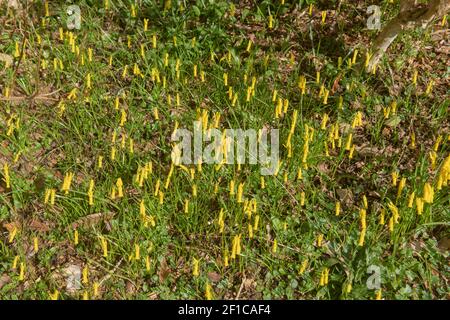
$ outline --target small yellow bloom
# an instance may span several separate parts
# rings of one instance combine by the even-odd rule
[[[149,19],[144,18],[144,30],[145,32],[148,31],[148,25]]]
[[[414,201],[415,197],[415,192],[413,191],[410,195],[408,199],[408,208],[412,208],[413,206]]]
[[[258,226],[260,218],[258,214],[257,216],[256,214],[254,222],[253,229],[255,232],[258,228]]]
[[[423,213],[424,206],[424,202],[422,198],[416,197],[416,202],[417,214],[420,215]]]
[[[398,176],[399,178],[398,172],[394,171],[391,174],[392,180],[392,184],[393,186],[397,186]]]
[[[121,178],[119,177],[116,182],[116,184],[118,192],[118,196],[119,198],[123,197],[123,183]]]
[[[359,246],[363,246],[364,244],[365,237],[366,233],[366,229],[362,229],[360,233],[360,237],[358,243]]]
[[[376,291],[376,298],[374,299],[378,300],[382,300],[382,290],[380,289]]]
[[[140,248],[139,244],[135,244],[135,250],[134,259],[136,260],[140,260]]]
[[[210,284],[208,283],[207,282],[205,292],[205,296],[206,300],[212,300],[213,298],[212,289]]]
[[[305,271],[307,269],[308,263],[308,259],[305,259],[300,266],[299,270],[298,274],[299,272],[299,275],[302,275]]]
[[[33,244],[34,252],[37,253],[39,249],[39,247],[38,238],[36,237],[35,236],[33,240]]]
[[[8,164],[5,161],[3,168],[3,179],[6,185],[6,188],[9,189],[10,187],[10,177]]]
[[[318,233],[317,240],[317,247],[322,247],[322,246],[324,235],[320,233],[319,235]]]
[[[277,251],[278,246],[277,241],[275,238],[273,241],[272,249],[272,253],[274,253],[274,255]]]
[[[398,223],[398,220],[400,216],[399,215],[398,208],[390,201],[389,200],[388,207],[390,210],[395,223]]]
[[[305,192],[301,192],[300,197],[300,205],[302,208],[305,204]]]
[[[404,177],[402,177],[398,185],[397,195],[397,199],[399,199],[404,188],[406,184],[406,178]]]
[[[242,196],[243,198],[243,193],[244,183],[240,183],[238,186],[237,198],[237,202],[240,203],[244,202]]]
[[[98,282],[94,282],[93,285],[93,297],[97,297],[99,293],[98,294],[99,284]]]
[[[9,235],[8,243],[12,243],[13,242],[16,235],[18,231],[17,227],[15,225]]]
[[[101,236],[100,238],[102,250],[103,250],[103,257],[108,257],[108,244],[107,240],[103,237]]]
[[[340,215],[341,207],[341,203],[338,201],[336,201],[335,206],[335,215],[338,216]]]
[[[253,42],[250,40],[249,39],[248,44],[246,50],[248,52],[250,52],[252,45]]]
[[[59,296],[59,291],[55,289],[54,293],[49,293],[49,296],[50,300],[58,300]]]
[[[388,224],[389,230],[391,233],[394,231],[394,219],[392,216],[389,220]]]
[[[21,262],[20,264],[19,273],[19,281],[23,281],[25,277],[25,263]]]
[[[194,277],[200,276],[199,275],[199,260],[195,258],[193,258],[193,269],[192,273]]]
[[[381,210],[379,223],[380,225],[384,225],[385,223],[385,210],[383,207]]]
[[[427,182],[426,184],[425,182],[423,193],[423,201],[427,203],[433,203],[434,197],[434,190],[432,186]]]

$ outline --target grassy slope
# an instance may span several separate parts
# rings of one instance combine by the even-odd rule
[[[244,2],[232,7],[227,1],[198,1],[165,10],[161,1],[139,1],[134,18],[128,1],[110,0],[106,11],[103,4],[81,2],[82,28],[73,32],[78,53],[72,51],[61,4],[51,4],[46,18],[44,5],[34,4],[26,12],[8,13],[3,4],[1,14],[0,52],[14,55],[16,42],[20,49],[12,67],[0,71],[0,165],[8,164],[11,187],[7,189],[4,169],[0,186],[0,297],[8,299],[48,299],[57,289],[60,298],[204,298],[207,285],[211,287],[214,298],[323,298],[374,299],[378,293],[366,286],[369,265],[380,266],[383,298],[415,299],[446,298],[448,290],[447,257],[449,186],[437,190],[438,176],[449,150],[448,72],[439,36],[446,33],[438,22],[429,30],[406,35],[399,39],[375,74],[361,73],[366,47],[374,32],[365,29],[365,2],[355,6],[352,1],[315,5],[310,17],[305,1],[282,4],[278,1]],[[176,125],[191,129],[193,121],[207,114],[209,125],[220,114],[219,128],[280,128],[282,163],[277,176],[267,176],[263,187],[258,165],[224,165],[218,170],[212,165],[174,169],[167,189],[165,184],[170,168],[171,135]],[[76,293],[67,293],[64,269],[73,264],[89,271],[86,281]],[[407,203],[412,192],[422,198],[426,181],[435,191],[433,203],[426,203],[420,216],[415,201],[411,209]],[[243,198],[256,201],[256,211],[249,213],[229,190],[230,181],[244,184]],[[141,187],[135,182],[137,171],[150,162],[153,168]],[[298,113],[290,158],[285,145],[296,109]],[[279,98],[290,101],[286,113],[276,118],[274,111]],[[124,198],[110,198],[118,177],[123,180]],[[395,15],[396,4],[382,2],[383,18]],[[69,193],[61,191],[65,174],[75,173]],[[232,260],[233,238],[241,237],[241,254]],[[361,246],[361,209],[367,211],[365,240]],[[93,206],[87,202],[90,179],[95,182]],[[256,80],[254,96],[247,102],[247,90],[254,76]],[[56,192],[54,204],[44,202],[47,191],[53,188]],[[351,133],[354,150],[351,159],[345,147]],[[394,206],[401,216],[389,231],[389,221],[393,218]],[[302,75],[306,80],[306,92],[302,95],[297,82]],[[304,158],[305,132],[310,136],[308,155]],[[228,96],[229,85],[237,96],[235,107]],[[224,213],[224,229],[221,234],[218,219],[222,208]],[[251,239],[248,229],[257,218],[259,223]],[[359,111],[363,125],[351,126]],[[341,215],[335,216],[335,202],[341,203]],[[327,102],[320,93],[322,87],[330,92]],[[140,201],[144,201],[146,220],[140,213]],[[329,274],[328,284],[320,283],[326,270]],[[273,29],[268,28],[269,13],[274,17]],[[424,92],[432,80],[435,84],[429,94]],[[143,76],[132,74],[135,63]],[[406,185],[398,194],[399,184],[403,177]],[[103,157],[103,167],[98,169],[98,156]],[[392,173],[398,173],[398,182],[393,184]],[[192,275],[198,260],[199,276]],[[144,18],[149,19],[148,30],[144,31]],[[224,85],[223,74],[228,73],[228,86]],[[79,236],[78,245],[74,243],[75,229]],[[323,10],[327,12],[325,23],[321,23]],[[354,65],[348,64],[357,49]],[[411,80],[417,69],[417,85]],[[159,180],[161,192],[154,192]],[[65,33],[60,40],[59,27]],[[253,46],[247,51],[249,38]],[[107,256],[102,246],[107,243]],[[11,97],[5,97],[7,87]]]

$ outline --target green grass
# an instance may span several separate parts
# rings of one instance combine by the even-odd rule
[[[2,168],[0,191],[0,277],[0,299],[48,299],[58,290],[59,299],[205,299],[206,286],[211,286],[213,298],[314,299],[375,299],[378,294],[387,299],[445,299],[448,295],[448,250],[439,245],[449,236],[449,186],[437,187],[450,148],[448,90],[445,85],[446,66],[425,47],[438,44],[430,34],[443,28],[438,22],[427,31],[415,31],[399,38],[374,75],[362,72],[366,49],[375,32],[365,29],[365,6],[343,1],[336,12],[337,3],[315,4],[312,17],[308,16],[309,1],[265,1],[257,2],[199,1],[171,1],[172,7],[165,10],[163,1],[137,1],[136,17],[131,17],[131,1],[111,0],[106,11],[103,2],[86,0],[79,3],[82,16],[81,29],[72,31],[79,54],[72,52],[63,5],[50,3],[48,18],[41,2],[30,5],[29,11],[14,13],[1,6],[0,52],[14,56],[16,43],[23,48],[11,67],[0,70],[0,164]],[[218,171],[214,165],[175,167],[167,189],[165,184],[171,165],[171,136],[176,124],[191,131],[193,122],[206,113],[210,124],[220,114],[219,129],[237,128],[258,130],[264,127],[280,129],[280,155],[282,162],[277,176],[266,176],[262,189],[259,165],[223,165]],[[64,269],[73,264],[88,271],[87,279],[76,292],[67,292]],[[410,193],[422,198],[426,182],[434,188],[434,199],[419,216],[416,205],[407,207]],[[229,182],[244,183],[243,198],[256,202],[256,211],[249,215],[229,190]],[[368,267],[381,267],[381,291],[367,287]],[[273,90],[290,103],[286,113],[276,118]],[[299,113],[292,140],[292,157],[285,146],[295,110]],[[135,181],[138,170],[151,162],[152,170],[141,186]],[[384,0],[381,6],[385,19],[396,14],[397,5]],[[365,242],[359,246],[361,230],[360,210],[367,211]],[[110,198],[118,177],[123,181],[123,198]],[[398,181],[405,177],[405,187],[397,198],[398,184],[393,186],[391,172],[398,172]],[[314,131],[305,164],[303,160],[306,130]],[[241,253],[231,259],[233,238],[241,236]],[[61,190],[65,174],[75,174],[68,194]],[[397,206],[400,218],[389,231],[389,220],[394,217],[389,202]],[[223,79],[224,72],[237,99],[234,107]],[[355,149],[350,160],[345,144],[351,132]],[[247,90],[254,76],[256,80],[254,96],[247,102]],[[94,181],[93,206],[87,201],[90,179]],[[44,201],[48,189],[55,189],[55,204]],[[431,166],[430,155],[438,138],[435,167]],[[383,110],[396,101],[397,109],[385,117]],[[298,85],[300,76],[306,78],[306,91],[303,95]],[[358,111],[362,116],[362,125],[351,128]],[[321,86],[330,92],[327,103],[319,94]],[[5,163],[9,166],[10,188],[6,187]],[[147,224],[140,212],[141,200],[146,206]],[[328,283],[320,283],[324,269],[329,271]],[[219,214],[223,208],[224,230],[220,233]],[[356,48],[358,53],[354,66],[347,66]],[[247,227],[260,221],[251,238]],[[341,202],[341,215],[335,216],[335,202]],[[429,69],[420,59],[437,61]],[[321,10],[328,10],[325,24],[321,23]],[[267,28],[270,13],[274,19],[274,29]],[[433,78],[436,84],[427,95],[426,88]],[[198,277],[193,274],[197,259],[200,265]],[[329,118],[324,129],[320,128],[325,113]],[[411,81],[415,69],[418,73],[417,85]],[[143,76],[132,74],[135,63]],[[339,127],[339,139],[329,139]],[[102,238],[108,244],[106,257],[102,245]],[[98,156],[103,157],[103,167],[98,169]],[[149,19],[148,30],[144,32],[144,19]],[[78,245],[74,241],[75,228],[79,235]],[[38,239],[38,251],[34,252],[34,239]],[[412,132],[417,145],[411,148]],[[247,51],[250,34],[254,42]],[[127,120],[120,125],[123,110]],[[320,71],[320,82],[316,83],[316,72]],[[115,148],[115,160],[111,159],[111,149]],[[159,180],[161,193],[155,192]],[[385,224],[379,223],[383,211]],[[60,40],[59,27],[65,34]],[[94,54],[89,62],[89,48]],[[69,97],[75,87],[76,97]],[[190,202],[185,214],[185,200]],[[197,65],[197,78],[192,72]],[[86,79],[91,76],[91,89]]]

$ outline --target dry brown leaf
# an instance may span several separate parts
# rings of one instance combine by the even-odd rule
[[[317,164],[317,170],[322,173],[325,174],[329,173],[329,171],[328,164],[324,162]]]
[[[158,271],[158,274],[160,282],[164,282],[164,281],[168,276],[171,272],[171,271],[167,264],[165,257],[163,257],[160,263],[160,267]]]
[[[9,283],[11,279],[8,275],[4,274],[1,276],[0,277],[0,289],[5,285]]]
[[[208,274],[208,278],[211,280],[209,281],[216,282],[220,281],[221,277],[221,275],[215,272],[209,272]]]
[[[18,230],[22,229],[21,228],[21,224],[19,222],[15,221],[8,223],[3,223],[3,227],[9,232],[11,233],[15,228]]]
[[[51,230],[52,228],[52,224],[48,222],[42,222],[36,219],[34,219],[30,222],[29,227],[30,229],[34,231],[43,232],[47,232]]]
[[[136,291],[135,285],[130,281],[127,280],[126,283],[126,290],[127,294],[133,295]]]
[[[339,87],[339,82],[342,76],[342,74],[339,74],[334,81],[331,89],[331,94],[334,94],[338,89],[339,91],[340,85]]]
[[[351,190],[349,189],[337,189],[336,192],[340,201],[341,202],[348,206],[352,205],[354,201],[353,194]]]
[[[447,237],[445,237],[440,240],[439,240],[438,244],[438,248],[442,250],[443,251],[448,251],[450,248],[450,239]]]

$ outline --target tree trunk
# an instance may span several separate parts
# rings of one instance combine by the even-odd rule
[[[417,27],[425,28],[434,20],[443,16],[450,8],[450,0],[432,0],[426,5],[417,5],[417,0],[401,0],[400,7],[400,12],[397,17],[390,21],[382,30],[373,42],[372,49],[372,55],[366,68],[368,72],[372,71],[374,67],[378,64],[383,55],[398,35],[404,30]]]

